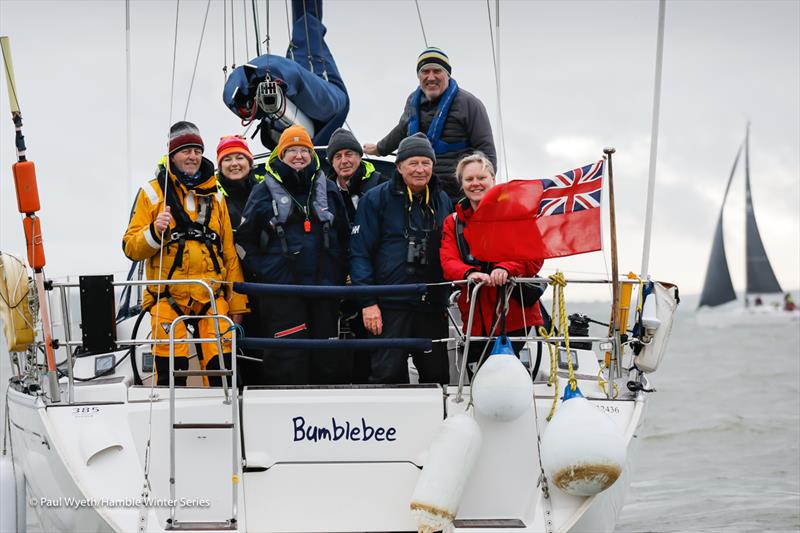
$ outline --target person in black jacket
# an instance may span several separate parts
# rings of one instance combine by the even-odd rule
[[[264,181],[255,186],[246,204],[237,234],[240,257],[249,278],[262,283],[317,285],[343,285],[347,274],[347,244],[349,228],[344,204],[335,185],[319,171],[320,163],[308,134],[302,126],[291,126],[284,131],[276,148],[269,157],[265,166],[266,174]],[[305,299],[288,297],[259,299],[262,337],[299,339],[308,338],[321,339],[336,338],[338,334],[338,302],[334,299]],[[262,384],[337,384],[351,382],[352,355],[324,349],[314,353],[309,350],[270,349],[265,351]]]
[[[363,152],[362,147],[351,132],[340,127],[332,135],[327,147],[327,157],[331,167],[331,171],[328,177],[336,183],[344,200],[350,222],[353,223],[359,199],[368,191],[378,185],[388,180],[370,162],[362,160]]]
[[[238,228],[245,205],[254,186],[263,180],[265,176],[256,174],[252,155],[245,138],[237,135],[222,136],[217,147],[217,185],[225,198],[234,234]]]
[[[354,222],[359,200],[366,192],[388,180],[372,163],[362,160],[363,152],[361,145],[349,130],[338,128],[332,135],[327,146],[327,158],[331,166],[328,176],[337,186],[343,199],[351,226]],[[349,327],[349,330],[355,338],[362,339],[368,338],[368,333],[364,327],[359,302],[352,300],[344,300],[341,307],[343,319]],[[356,350],[354,354],[353,383],[367,383],[369,374],[371,350]]]
[[[440,190],[432,169],[436,156],[425,134],[419,133],[402,140],[396,158],[397,171],[391,180],[369,191],[359,202],[350,242],[351,278],[353,285],[374,285],[442,282],[443,278],[439,257],[439,249],[444,219],[452,212],[452,204],[446,194]],[[449,336],[446,309],[447,287],[433,287],[423,296],[405,296],[369,298],[362,301],[363,323],[372,336],[387,338],[413,337],[441,338]],[[373,352],[369,381],[373,383],[408,383],[407,353],[399,349],[381,349]],[[436,342],[431,353],[411,353],[422,383],[450,383],[446,345]]]
[[[245,138],[237,135],[222,136],[217,148],[217,186],[224,196],[235,240],[243,211],[250,194],[257,183],[263,182],[264,176],[256,173],[252,154]],[[260,383],[262,371],[262,363],[246,358],[240,358],[237,362],[237,382],[241,387]],[[261,322],[259,316],[257,298],[251,298],[249,303],[251,312],[245,316],[241,324],[246,335],[258,336]],[[245,350],[244,355],[248,357],[260,357],[260,350]],[[245,275],[245,281],[255,281],[252,277]]]

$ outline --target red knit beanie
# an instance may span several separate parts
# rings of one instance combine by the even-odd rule
[[[222,136],[217,147],[217,166],[219,167],[222,159],[228,155],[240,153],[246,157],[252,167],[253,161],[253,156],[247,145],[245,138],[237,135]]]

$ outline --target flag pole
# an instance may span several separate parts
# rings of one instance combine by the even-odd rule
[[[610,239],[612,271],[612,313],[608,333],[613,339],[613,351],[606,353],[607,359],[606,363],[609,368],[609,380],[615,374],[620,376],[620,333],[618,319],[618,311],[620,291],[618,261],[615,208],[612,156],[615,152],[615,148],[607,147],[603,149],[607,162],[607,172],[609,199]],[[611,368],[611,362],[614,361],[613,374]],[[614,388],[610,387],[609,393]]]

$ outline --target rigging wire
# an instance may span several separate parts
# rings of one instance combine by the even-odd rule
[[[492,21],[490,4],[489,0],[486,0],[490,38],[495,79],[498,120],[498,124],[500,132],[500,141],[503,158],[503,165],[505,173],[505,181],[509,180],[508,161],[505,139],[501,100],[501,86],[498,55],[499,53],[499,2],[496,5],[497,44],[497,50],[495,47],[495,34],[492,29]]]
[[[150,376],[149,410],[148,417],[148,432],[145,450],[142,495],[143,499],[147,499],[152,491],[149,475],[151,464],[152,438],[153,414],[153,405],[155,401],[155,391],[156,380],[155,371]],[[172,122],[174,84],[176,65],[176,55],[178,31],[179,9],[180,0],[176,0],[176,14],[173,53],[172,78],[170,101],[170,129]],[[164,178],[161,186],[165,207],[169,184],[170,160],[167,155],[164,171]],[[163,264],[165,228],[160,234],[161,245],[159,251],[159,269],[157,278],[158,282],[163,279]],[[145,507],[141,507],[139,518],[139,531],[144,531],[145,521]],[[155,302],[159,302],[162,291],[162,286],[159,282],[156,291]],[[155,305],[154,322],[159,325],[159,306]],[[130,363],[137,364],[133,359]],[[169,145],[169,135],[167,141]]]
[[[223,65],[222,69],[225,83],[227,80],[227,68],[228,70],[227,61],[227,4],[223,1],[222,3],[223,7]]]
[[[176,70],[176,58],[177,44],[178,28],[179,12],[180,0],[176,0],[175,28],[174,32],[173,55],[171,79],[170,98],[170,102],[169,121],[168,128],[172,123],[173,114],[174,96],[175,72]]]
[[[270,41],[271,37],[270,30],[270,4],[269,0],[265,0],[266,24],[266,34],[264,42],[266,46],[266,54],[269,55],[270,53]]]
[[[198,63],[203,41],[209,13],[210,10],[211,0],[207,0],[207,4],[202,29],[197,49],[196,56],[186,103],[185,110],[183,116],[183,120],[186,120],[190,103],[193,87],[195,81]]]
[[[245,31],[244,34],[245,47],[245,51],[246,55],[245,62],[249,60],[250,56],[249,47],[249,43],[248,32]],[[243,20],[246,25],[247,15],[247,7],[246,0],[242,0],[243,12]]]
[[[131,92],[131,61],[130,38],[130,0],[125,0],[125,47],[126,69],[126,192],[125,199],[129,201],[132,190],[131,147]]]
[[[419,5],[419,0],[415,0],[415,3],[419,22],[422,33],[425,46],[427,48],[429,47],[427,38],[423,22]]]
[[[254,26],[255,40],[256,52],[256,56],[261,56],[261,44],[259,23],[258,19],[258,15],[257,0],[252,0],[252,9]]]
[[[323,68],[322,76],[325,81],[328,81],[328,77],[327,66],[325,61],[322,57],[323,44],[322,35],[322,26],[321,28],[322,21],[320,15],[319,0],[314,0],[314,13],[320,25],[320,28],[318,28],[317,36],[318,46],[318,52],[320,55],[320,60],[322,64],[322,70]],[[309,51],[310,49],[310,42],[309,44]]]
[[[285,9],[287,30],[287,38],[289,41],[289,45],[288,50],[291,60],[295,61],[294,52],[294,44],[291,39],[292,39],[292,34],[289,16],[289,9],[288,0],[284,0],[285,5]]]
[[[309,31],[308,24],[308,19],[305,2],[303,2],[303,16],[305,33],[307,52],[307,57],[309,64],[309,69],[311,73],[315,73],[313,62],[313,57],[311,51],[311,47]]]
[[[232,69],[235,69],[236,65],[235,39],[235,15],[234,0],[230,0],[231,14],[231,33],[232,55]]]

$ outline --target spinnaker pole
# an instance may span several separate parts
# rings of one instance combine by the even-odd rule
[[[24,136],[22,132],[22,117],[18,101],[8,37],[2,36],[0,42],[5,69],[12,117],[16,132],[15,141],[18,161],[12,165],[19,213],[25,214],[23,221],[28,261],[34,272],[34,280],[37,292],[46,359],[50,402],[60,402],[60,398],[47,295],[45,291],[45,282],[43,268],[46,262],[43,245],[40,219],[36,214],[40,207],[34,162],[26,159],[26,148]]]
[[[644,230],[642,263],[640,276],[646,279],[649,269],[649,260],[652,229],[653,207],[655,183],[655,176],[658,142],[662,72],[664,28],[666,0],[659,0],[659,10],[655,77],[654,86],[653,111],[651,129],[651,137],[648,186]]]

